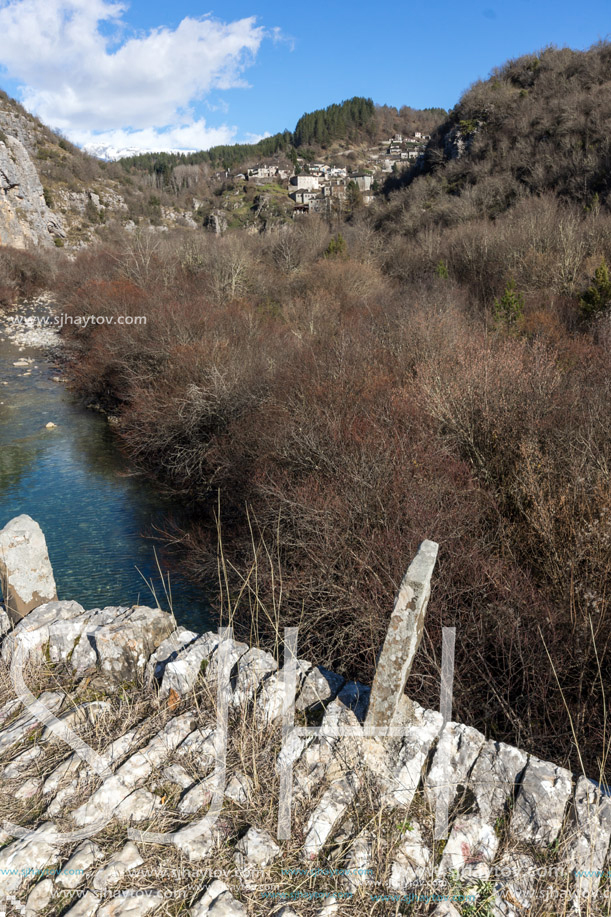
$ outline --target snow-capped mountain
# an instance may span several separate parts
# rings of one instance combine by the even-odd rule
[[[106,161],[114,161],[123,158],[138,155],[144,153],[166,152],[169,153],[183,153],[187,154],[197,152],[195,149],[167,149],[163,150],[155,149],[129,148],[116,148],[110,145],[92,143],[83,146],[83,150],[89,154],[99,159]]]

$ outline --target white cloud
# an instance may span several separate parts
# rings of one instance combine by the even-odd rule
[[[142,149],[179,148],[204,148],[215,143],[231,142],[236,130],[227,126],[210,129],[202,118],[195,118],[191,106],[211,91],[246,86],[242,72],[254,59],[266,34],[253,17],[225,23],[209,17],[183,19],[176,28],[159,27],[143,35],[125,37],[124,4],[110,0],[0,0],[0,62],[8,76],[22,83],[22,101],[27,108],[78,143],[97,142]]]

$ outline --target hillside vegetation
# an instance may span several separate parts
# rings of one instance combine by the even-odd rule
[[[113,428],[134,463],[192,508],[191,526],[167,536],[180,540],[191,572],[211,583],[221,566],[223,583],[216,600],[225,615],[238,595],[248,597],[249,616],[235,625],[272,643],[283,624],[300,624],[300,652],[350,676],[369,681],[406,564],[424,537],[441,543],[426,633],[408,692],[427,706],[438,706],[441,627],[458,626],[454,717],[550,759],[609,777],[605,691],[611,677],[611,316],[611,216],[604,168],[609,132],[610,44],[600,44],[586,53],[550,49],[509,63],[467,93],[431,141],[423,164],[388,185],[386,197],[368,209],[355,205],[343,222],[309,215],[268,233],[230,232],[220,237],[194,232],[120,234],[63,266],[55,286],[61,308],[79,315],[148,315],[147,325],[66,325],[73,388],[117,417]]]
[[[417,128],[427,131],[438,125],[447,113],[442,108],[417,110],[405,106],[398,110],[389,106],[375,106],[370,98],[355,97],[301,116],[293,131],[286,130],[249,145],[241,144],[216,146],[208,150],[189,154],[147,153],[121,159],[121,166],[131,173],[141,171],[161,173],[167,176],[177,166],[208,164],[212,167],[225,169],[244,168],[258,161],[280,155],[290,159],[298,152],[300,156],[313,158],[316,152],[336,144],[345,145],[367,143],[399,131],[412,132]]]
[[[404,187],[404,193],[394,196],[391,211],[383,214],[384,219],[400,219],[402,229],[422,230],[422,217],[427,224],[454,225],[484,215],[494,218],[529,196],[552,193],[561,200],[579,203],[585,208],[595,208],[607,200],[611,189],[611,46],[603,42],[585,52],[547,48],[539,54],[523,56],[494,70],[489,80],[477,82],[466,92],[444,122],[434,132],[423,162],[389,182],[388,191]]]

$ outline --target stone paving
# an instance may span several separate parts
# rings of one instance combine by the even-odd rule
[[[382,739],[365,734],[371,690],[300,659],[292,669],[269,654],[218,634],[199,635],[174,626],[173,618],[158,609],[116,607],[86,611],[78,603],[53,600],[37,607],[19,621],[0,628],[1,661],[11,676],[52,665],[57,689],[40,693],[34,710],[24,692],[0,708],[0,782],[10,786],[17,806],[32,805],[26,831],[7,820],[0,831],[0,912],[83,917],[136,917],[152,913],[218,917],[318,915],[372,913],[456,915],[464,910],[460,894],[488,889],[485,915],[516,915],[532,912],[539,897],[562,886],[565,900],[540,913],[606,913],[608,893],[600,875],[609,868],[611,801],[595,782],[486,737],[470,726],[442,720],[441,715],[413,704],[401,734]],[[259,732],[277,731],[276,771],[291,766],[292,808],[303,816],[300,826],[289,839],[273,835],[259,824],[243,824],[234,835],[223,815],[223,805],[257,805],[255,783],[246,759],[237,767],[219,771],[221,721],[202,725],[197,692],[203,688],[237,717],[249,718]],[[190,900],[178,907],[168,898],[169,882],[129,883],[158,851],[169,850],[196,869],[231,862],[243,879],[237,886],[225,877],[192,883]],[[151,697],[151,712],[88,759],[72,738],[97,727],[130,680]],[[262,901],[256,881],[247,879],[248,869],[279,872],[285,863],[297,864],[296,888],[316,870],[343,874],[320,898]],[[288,684],[295,681],[294,717],[319,724],[319,730],[308,735],[281,733]],[[430,820],[443,787],[450,790],[450,821],[446,840],[434,843]],[[375,791],[380,825],[358,825],[358,805]],[[106,695],[75,707],[71,699],[77,685],[93,684]],[[169,810],[168,795],[174,793],[173,827],[162,836],[150,828]],[[381,824],[399,825],[398,843],[388,846]],[[166,722],[153,735],[147,725],[161,708]],[[109,830],[115,838],[114,853],[104,853]],[[205,777],[195,780],[189,762],[195,760]],[[429,891],[444,887],[446,900],[436,901]],[[41,726],[40,709],[50,711]]]

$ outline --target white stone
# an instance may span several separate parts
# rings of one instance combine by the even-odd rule
[[[76,849],[70,858],[62,868],[56,879],[56,883],[62,887],[68,889],[73,889],[78,887],[81,883],[85,881],[87,873],[96,862],[102,859],[104,855],[99,847],[90,840],[84,840]]]
[[[538,863],[529,855],[506,851],[495,866],[495,914],[504,917],[517,917],[528,913],[536,894]]]
[[[32,835],[27,837],[18,839],[4,847],[0,851],[0,874],[3,878],[2,890],[8,893],[15,894],[31,874],[39,872],[55,863],[58,858],[58,850],[56,842],[58,833],[54,824],[46,822],[34,831]]]
[[[491,823],[503,813],[507,800],[514,792],[517,780],[527,764],[527,755],[520,750],[501,742],[490,740],[483,745],[470,777],[469,786],[476,798],[480,814],[485,821]]]
[[[405,726],[405,734],[395,758],[390,753],[382,762],[377,775],[382,786],[382,804],[408,809],[422,779],[424,766],[434,742],[439,735],[443,722],[441,714],[435,711],[426,710],[414,703],[413,708],[413,721]]]
[[[431,917],[461,917],[460,911],[449,901],[442,901],[436,906],[431,915]]]
[[[339,902],[335,895],[329,895],[323,899],[321,908],[317,910],[316,917],[333,917],[339,912]]]
[[[143,917],[167,901],[161,892],[154,890],[139,891],[129,890],[120,893],[112,898],[98,909],[96,917]]]
[[[151,820],[156,812],[162,805],[161,800],[158,796],[142,788],[135,791],[125,798],[115,811],[115,816],[119,821],[134,824]]]
[[[4,769],[1,776],[5,779],[13,779],[19,776],[23,770],[26,770],[32,762],[42,754],[42,749],[39,745],[35,745],[16,756]]]
[[[180,745],[177,752],[179,756],[191,755],[198,759],[199,762],[210,763],[214,760],[216,730],[210,726],[205,728],[199,728],[190,733]]]
[[[0,731],[0,756],[5,755],[9,749],[27,738],[30,734],[38,729],[40,724],[36,716],[28,710],[6,727]],[[65,698],[64,694],[57,692],[44,692],[38,699],[52,714],[56,714]]]
[[[575,892],[579,897],[594,899],[597,893],[611,838],[611,797],[602,794],[596,783],[582,776],[578,779],[575,791],[570,824],[567,833],[567,840],[562,853],[562,861],[575,873]]]
[[[26,903],[26,913],[30,913],[35,914],[47,907],[53,896],[54,892],[54,886],[52,878],[46,878],[36,884],[29,894]]]
[[[375,841],[375,835],[369,831],[363,831],[350,845],[345,865],[347,871],[345,884],[352,892],[356,892],[359,888],[372,882],[373,864],[373,856]]]
[[[276,859],[281,854],[281,850],[267,831],[251,826],[246,834],[237,842],[235,859],[236,865],[240,868],[247,866],[266,867]]]
[[[198,638],[198,634],[183,627],[177,627],[170,635],[167,639],[163,641],[151,656],[146,666],[145,673],[145,683],[150,684],[154,679],[161,680],[167,664],[173,660],[182,649]]]
[[[404,834],[400,843],[396,849],[391,868],[391,874],[389,882],[389,887],[396,891],[404,892],[411,883],[432,878],[432,857],[431,852],[423,840],[421,827],[418,820],[410,820],[410,828]]]
[[[510,823],[510,833],[522,842],[546,846],[554,842],[561,828],[567,803],[570,797],[572,781],[570,771],[534,757],[530,757],[527,764],[516,799]]]
[[[43,778],[36,777],[32,777],[27,780],[15,791],[14,795],[16,799],[23,800],[31,799],[32,797],[36,796],[41,789],[43,782]]]
[[[344,678],[320,666],[316,666],[307,674],[300,691],[296,703],[296,710],[315,710],[335,699],[345,682]]]
[[[183,696],[192,690],[199,676],[203,665],[209,662],[210,657],[219,643],[219,636],[211,632],[201,636],[178,651],[176,657],[165,665],[160,692],[160,697],[167,697],[174,690],[178,695]]]
[[[194,905],[191,909],[191,917],[247,917],[247,912],[244,906],[234,898],[224,883],[217,879],[212,882],[203,895]]]
[[[96,891],[103,891],[109,886],[117,885],[126,873],[142,865],[144,862],[136,845],[130,841],[119,851],[110,857],[107,863],[101,869],[97,871],[91,884]]]
[[[241,773],[236,773],[230,779],[225,790],[225,796],[240,805],[246,804],[253,795],[254,789],[254,785],[251,778]]]
[[[491,865],[496,854],[499,842],[493,827],[488,824],[479,816],[459,818],[455,821],[444,849],[442,858],[437,873],[438,877],[446,877],[454,870],[460,876],[464,875],[471,879],[485,880],[489,877]]]
[[[355,797],[359,787],[359,779],[354,772],[350,772],[343,777],[333,782],[325,792],[318,805],[309,818],[306,828],[306,836],[302,853],[304,859],[311,860],[317,857],[333,830],[342,818]]]
[[[72,816],[77,825],[82,826],[93,824],[110,817],[121,803],[136,787],[138,783],[149,777],[153,769],[159,767],[172,753],[192,729],[194,717],[192,711],[188,712],[170,720],[159,734],[151,739],[145,747],[133,755],[112,775],[106,779],[90,798],[73,812]]]
[[[278,669],[278,665],[272,654],[256,648],[251,648],[238,659],[238,672],[231,701],[232,705],[238,707],[246,704],[251,700],[260,684],[266,676]]]
[[[93,917],[100,903],[100,899],[89,890],[83,896],[79,898],[73,906],[66,912],[65,917]]]
[[[282,715],[287,691],[285,683],[285,672],[284,668],[269,676],[263,683],[257,697],[255,708],[257,720],[264,727],[270,725]],[[301,660],[296,660],[296,690],[298,693],[301,683],[311,668],[311,663]]]
[[[104,701],[92,701],[72,707],[57,717],[62,724],[74,730],[83,725],[94,725],[98,719],[109,713],[112,709],[111,703]],[[54,726],[47,726],[43,731],[41,738],[41,745],[50,741],[63,742],[63,738],[57,735]]]
[[[52,601],[38,606],[17,624],[12,632],[2,643],[2,659],[7,665],[11,662],[16,648],[20,646],[23,662],[32,657],[35,661],[43,661],[43,648],[48,645],[50,662],[59,662],[65,660],[85,626],[87,615],[81,605],[72,601]]]
[[[442,730],[430,769],[424,781],[426,795],[431,808],[435,813],[440,802],[451,806],[459,786],[467,786],[468,776],[485,740],[484,736],[472,727],[448,721]]]
[[[402,703],[405,687],[423,632],[425,615],[431,589],[431,580],[438,553],[438,544],[431,541],[423,541],[416,556],[410,565],[400,586],[385,639],[376,668],[367,720],[367,725],[379,727],[390,726],[395,720]]]
[[[23,514],[9,521],[0,532],[0,584],[4,597],[6,611],[14,622],[18,622],[32,610],[42,604],[57,599],[56,586],[48,554],[45,537],[39,525],[30,516]]]
[[[215,776],[213,774],[200,781],[188,790],[183,796],[178,806],[179,813],[184,816],[197,814],[202,809],[210,803],[215,787]]]
[[[173,630],[173,621],[170,615],[157,608],[150,608],[146,606],[135,606],[128,609],[118,608],[110,621],[91,628],[88,623],[71,658],[72,666],[79,671],[83,671],[80,648],[86,644],[95,652],[95,664],[108,681],[107,690],[111,691],[114,685],[133,681],[143,676],[149,657]],[[87,660],[92,659],[86,651]]]
[[[162,774],[163,780],[168,782],[174,784],[184,790],[192,786],[196,779],[191,775],[179,764],[173,764],[163,769]]]

